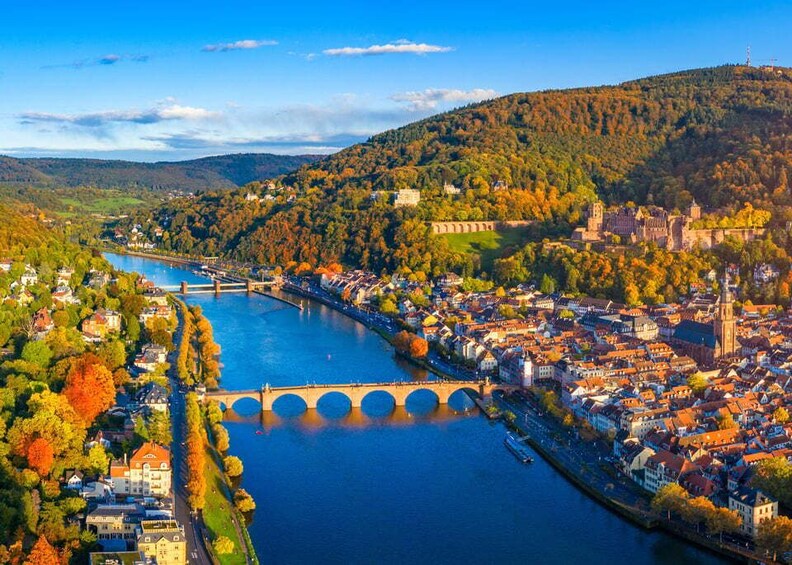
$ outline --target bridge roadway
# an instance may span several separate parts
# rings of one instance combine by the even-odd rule
[[[477,393],[481,398],[490,396],[494,390],[512,390],[514,386],[491,383],[489,379],[474,381],[452,381],[448,380],[426,381],[402,381],[379,383],[326,384],[279,387],[264,386],[258,390],[232,391],[218,391],[206,393],[205,400],[215,400],[229,410],[240,399],[249,398],[260,403],[262,411],[272,411],[275,401],[284,396],[296,396],[302,399],[309,409],[315,409],[320,399],[329,393],[341,393],[349,399],[353,408],[360,408],[364,397],[374,392],[386,392],[393,398],[396,406],[404,406],[408,397],[417,390],[429,390],[435,394],[439,404],[447,404],[451,395],[460,390]]]

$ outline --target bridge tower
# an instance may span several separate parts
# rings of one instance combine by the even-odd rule
[[[221,283],[219,279],[216,279],[213,281],[214,285],[214,291],[215,295],[219,295],[221,292]]]
[[[182,281],[180,285],[180,293],[185,296],[188,292],[188,285],[187,281]]]
[[[252,280],[250,279],[246,279],[246,287],[247,293],[252,293],[254,290],[254,284]]]

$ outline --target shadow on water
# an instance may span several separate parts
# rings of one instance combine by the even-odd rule
[[[293,427],[304,431],[319,430],[328,428],[361,429],[374,426],[390,427],[411,425],[417,423],[438,423],[478,417],[479,413],[477,409],[456,409],[447,404],[439,405],[428,411],[412,412],[406,406],[393,406],[388,414],[371,414],[360,408],[351,408],[341,417],[326,416],[320,409],[306,409],[295,415],[283,415],[273,411],[245,415],[229,409],[224,414],[224,421],[232,423],[259,424],[265,432],[278,428]]]

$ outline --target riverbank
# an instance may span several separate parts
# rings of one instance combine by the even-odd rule
[[[518,416],[508,425],[518,432],[531,447],[554,468],[580,490],[614,513],[648,531],[659,529],[728,559],[743,562],[768,561],[759,555],[733,543],[723,543],[698,533],[683,525],[666,519],[652,511],[650,506],[651,496],[637,485],[603,462],[594,445],[574,437],[571,429],[567,429],[546,413],[542,417],[536,406],[526,403],[524,412],[505,399],[501,403]],[[577,445],[572,447],[572,441],[577,441]]]
[[[200,536],[193,536],[196,545],[200,544],[201,553],[216,563],[222,565],[258,565],[258,559],[242,515],[234,506],[232,488],[223,470],[222,458],[211,432],[205,408],[200,414],[201,424],[205,431],[202,441],[204,452],[202,472],[205,482],[204,505],[199,514],[190,513],[188,518],[191,528],[201,532]],[[193,348],[193,339],[196,335],[196,323],[186,303],[171,294],[171,299],[178,309],[180,322],[177,348],[171,356],[171,387],[178,402],[180,413],[185,405],[186,386],[195,376],[194,365],[196,353]],[[174,420],[172,453],[176,456],[183,457],[182,445],[186,440],[186,423],[180,419],[178,429]],[[227,537],[234,545],[234,552],[219,555],[211,543],[221,537]],[[189,494],[185,492],[181,499],[185,509],[188,503]],[[191,472],[187,464],[185,481],[190,484]]]
[[[122,247],[116,248],[118,249],[110,248],[101,249],[100,251],[122,255],[126,255],[159,261],[167,262],[179,265],[190,266],[200,266],[203,262],[199,259],[190,258],[137,251]]]
[[[755,562],[763,557],[734,544],[724,545],[674,522],[669,522],[649,510],[649,497],[642,491],[637,494],[638,498],[643,500],[645,505],[643,509],[630,502],[610,495],[606,492],[613,483],[604,481],[624,479],[612,477],[618,472],[614,469],[609,469],[609,473],[599,466],[597,457],[591,462],[601,474],[599,482],[581,472],[583,467],[577,470],[566,463],[544,444],[534,438],[518,422],[513,425],[524,435],[532,448],[573,485],[606,508],[632,523],[648,531],[660,529],[723,557],[742,562]],[[339,312],[364,325],[392,343],[396,328],[394,324],[385,322],[358,308],[339,301],[330,296],[326,296],[309,287],[288,283],[283,286],[284,291],[317,301]],[[451,379],[460,378],[444,372],[442,368],[421,359],[410,360],[443,378]],[[635,484],[628,484],[630,490],[640,490]],[[564,447],[557,445],[555,451],[559,449]],[[544,421],[545,425],[555,423]]]

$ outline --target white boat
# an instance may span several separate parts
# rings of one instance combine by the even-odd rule
[[[522,463],[532,463],[533,459],[527,447],[522,440],[511,432],[507,432],[504,442],[505,446],[519,459]]]

